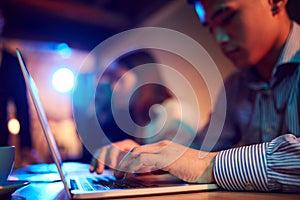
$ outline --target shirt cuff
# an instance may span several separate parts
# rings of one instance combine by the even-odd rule
[[[266,164],[266,151],[267,143],[263,143],[254,145],[235,148],[219,152],[216,157],[214,169],[214,176],[216,181],[218,185],[225,189],[232,190],[245,190],[252,191],[250,190],[263,191],[268,191],[267,183]]]
[[[294,192],[300,192],[300,179],[299,181],[300,175],[300,139],[295,137],[295,135],[290,134],[286,134],[281,136],[274,139],[268,144],[266,152],[267,164],[268,184],[268,188],[273,191]]]

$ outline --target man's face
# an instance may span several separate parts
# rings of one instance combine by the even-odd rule
[[[134,89],[137,83],[137,77],[135,73],[129,70],[121,64],[117,64],[109,70],[107,74],[107,78],[109,81],[111,85],[111,89],[113,90],[114,94],[114,98],[112,99],[114,108],[123,109],[128,107],[129,105],[128,103]]]
[[[279,30],[274,21],[274,17],[271,11],[271,6],[268,0],[200,0],[201,4],[196,1],[196,10],[199,17],[202,22],[209,30],[225,55],[235,64],[237,68],[244,68],[258,64],[269,52],[277,40],[276,36]],[[201,13],[199,7],[203,6],[205,12]]]

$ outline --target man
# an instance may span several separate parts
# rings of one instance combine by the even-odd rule
[[[207,27],[225,55],[231,60],[239,70],[225,82],[225,87],[228,104],[224,128],[214,150],[222,151],[206,153],[206,152],[190,148],[168,141],[142,146],[135,146],[122,160],[119,164],[114,176],[121,178],[146,169],[160,169],[176,176],[185,181],[204,183],[216,182],[220,187],[231,190],[246,190],[296,192],[300,191],[300,81],[300,26],[290,20],[285,9],[288,0],[201,0],[193,2],[202,24]],[[195,142],[198,144],[205,137],[205,132],[199,135]],[[181,157],[175,157],[177,152],[181,153]],[[218,103],[214,112],[218,113]],[[205,13],[200,10],[203,6]],[[221,150],[236,146],[227,150]],[[95,166],[91,166],[93,172]]]

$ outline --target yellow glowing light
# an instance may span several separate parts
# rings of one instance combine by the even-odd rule
[[[20,124],[18,120],[14,118],[13,118],[9,120],[8,123],[8,130],[9,130],[11,134],[15,135],[19,134],[20,128]]]

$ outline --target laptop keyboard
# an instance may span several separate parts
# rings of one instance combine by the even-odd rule
[[[124,179],[118,180],[113,176],[100,176],[98,177],[85,178],[79,179],[79,181],[82,187],[85,191],[105,190],[116,189],[126,189],[141,188],[148,187],[132,180]],[[71,186],[72,184],[72,179],[71,181]],[[75,189],[75,187],[72,188]]]

